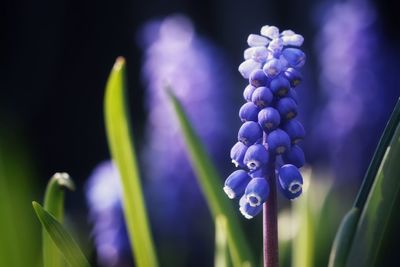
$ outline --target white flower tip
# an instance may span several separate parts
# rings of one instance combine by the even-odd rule
[[[240,166],[239,165],[239,164],[236,160],[232,160],[232,162],[235,166],[236,167]]]
[[[248,37],[247,41],[248,45],[252,47],[259,46],[267,46],[269,42],[270,41],[266,38],[262,36],[255,34],[250,34]]]
[[[261,205],[261,197],[258,195],[254,193],[253,193],[246,195],[246,197],[247,201],[251,207],[257,207]],[[251,198],[255,198],[257,201],[255,202],[251,201]]]
[[[302,188],[302,183],[301,183],[298,181],[295,181],[291,182],[288,188],[289,191],[294,194],[299,192]]]
[[[235,192],[229,187],[228,186],[224,186],[223,189],[226,194],[230,199],[234,199],[236,196]]]
[[[279,29],[277,27],[273,26],[270,26],[266,25],[262,27],[260,32],[261,34],[262,35],[267,37],[271,39],[274,39],[279,37]]]
[[[243,216],[247,219],[251,219],[254,217],[250,215],[241,207],[240,206],[239,210]]]

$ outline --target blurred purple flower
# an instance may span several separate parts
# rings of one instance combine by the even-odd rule
[[[88,204],[90,221],[93,225],[93,237],[97,253],[98,261],[101,266],[114,267],[123,267],[132,265],[130,254],[130,246],[124,221],[121,200],[122,193],[121,188],[118,170],[111,161],[104,161],[95,168],[90,176],[86,185],[86,199]]]
[[[173,15],[161,21],[153,21],[144,26],[139,37],[140,43],[145,52],[144,63],[142,72],[143,82],[146,88],[145,100],[147,105],[148,119],[145,135],[146,141],[143,147],[143,170],[146,180],[146,192],[150,215],[154,223],[154,227],[159,236],[171,246],[171,242],[184,247],[186,251],[191,250],[195,252],[202,246],[198,245],[191,247],[193,239],[206,237],[211,238],[205,231],[204,225],[210,220],[207,209],[191,167],[179,124],[166,93],[166,87],[170,86],[175,95],[180,99],[193,125],[206,147],[221,170],[230,166],[221,161],[229,151],[229,141],[232,121],[229,114],[233,109],[233,102],[230,96],[234,87],[231,83],[228,64],[224,64],[225,60],[221,52],[208,41],[197,36],[189,19],[181,15]]]
[[[322,27],[316,42],[316,50],[319,55],[319,61],[321,68],[320,84],[322,96],[327,102],[316,114],[311,140],[316,140],[316,147],[325,147],[324,151],[329,155],[331,164],[335,173],[343,179],[361,177],[372,151],[368,151],[368,144],[375,141],[380,132],[380,128],[388,109],[392,109],[385,102],[385,95],[391,89],[384,86],[385,82],[381,70],[384,58],[381,54],[378,37],[374,24],[377,16],[367,1],[359,1],[355,0],[335,4],[328,9],[321,23]]]

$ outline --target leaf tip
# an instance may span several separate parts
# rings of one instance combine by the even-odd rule
[[[58,172],[53,175],[52,179],[54,179],[60,187],[65,187],[72,191],[76,190],[75,189],[75,185],[73,181],[70,177],[68,173],[62,172]]]
[[[117,58],[113,67],[113,70],[118,72],[119,71],[125,66],[125,58],[121,56],[117,57]]]

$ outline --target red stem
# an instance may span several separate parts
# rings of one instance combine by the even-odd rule
[[[264,263],[264,267],[279,267],[278,248],[278,236],[277,213],[277,194],[276,190],[275,167],[275,161],[271,160],[268,167],[268,173],[266,178],[268,182],[270,189],[270,193],[267,200],[264,204],[263,209],[263,227]]]

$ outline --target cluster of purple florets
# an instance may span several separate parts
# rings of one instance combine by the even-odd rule
[[[298,144],[305,136],[305,131],[303,126],[296,118],[298,110],[297,106],[298,101],[295,87],[301,82],[302,77],[298,69],[304,65],[306,56],[299,48],[304,40],[302,36],[290,30],[286,30],[280,33],[276,26],[262,26],[261,35],[253,34],[249,35],[247,42],[250,47],[244,51],[244,61],[239,67],[239,71],[245,79],[249,79],[249,84],[245,89],[243,95],[247,102],[240,108],[239,116],[243,124],[238,131],[238,141],[231,149],[231,158],[236,167],[242,168],[232,173],[225,181],[224,191],[230,199],[239,198],[240,211],[246,218],[251,219],[262,210],[262,204],[267,200],[269,193],[269,185],[266,178],[268,174],[277,172],[278,186],[283,194],[289,199],[296,199],[302,192],[303,180],[299,170],[305,163],[304,153]]]

